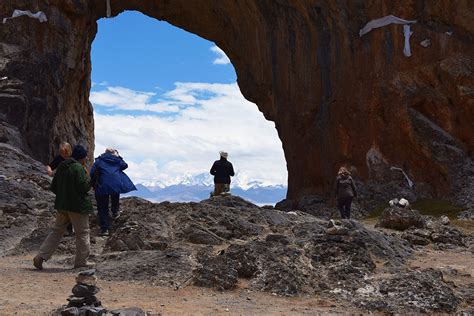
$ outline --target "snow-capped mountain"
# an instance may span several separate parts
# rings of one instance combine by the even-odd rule
[[[152,182],[136,184],[137,190],[129,193],[125,196],[136,196],[156,202],[166,201],[175,202],[182,202],[199,201],[208,198],[214,187],[213,182],[213,176],[204,173],[196,175],[184,175],[173,184],[166,184],[158,182]],[[267,185],[258,181],[252,181],[245,183],[238,181],[233,181],[231,185],[231,193],[240,196],[245,199],[257,204],[273,204],[285,198],[287,190],[286,185]]]
[[[177,177],[169,179],[166,181],[152,180],[140,182],[139,183],[144,186],[152,190],[156,190],[158,188],[163,188],[174,185],[184,185],[188,186],[197,185],[213,185],[213,179],[211,175],[204,173],[196,175],[187,174],[181,175]]]

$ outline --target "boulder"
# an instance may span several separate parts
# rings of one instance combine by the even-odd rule
[[[376,227],[380,227],[398,230],[405,230],[411,227],[422,228],[424,227],[424,222],[422,217],[419,212],[415,210],[397,207],[389,207],[385,209],[380,216],[376,225]]]

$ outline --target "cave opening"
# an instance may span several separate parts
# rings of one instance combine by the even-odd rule
[[[266,120],[255,104],[245,100],[236,82],[236,72],[230,60],[222,50],[212,42],[167,23],[146,16],[136,11],[126,11],[115,17],[98,21],[98,31],[92,44],[91,59],[92,64],[90,100],[94,110],[95,132],[95,157],[103,153],[106,147],[116,148],[130,166],[126,171],[139,190],[131,194],[155,201],[197,201],[208,197],[213,183],[209,170],[214,160],[218,159],[220,149],[229,152],[229,160],[233,163],[236,174],[232,181],[231,192],[258,204],[273,204],[285,198],[287,190],[287,170],[282,145],[273,122]]]

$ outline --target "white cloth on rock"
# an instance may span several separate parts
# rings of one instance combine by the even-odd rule
[[[372,20],[365,25],[359,32],[360,37],[369,32],[373,29],[381,27],[392,24],[403,24],[404,34],[405,39],[403,52],[406,57],[411,57],[411,49],[409,40],[412,33],[409,25],[418,22],[415,20],[405,20],[395,16],[391,15],[374,20]]]
[[[41,22],[45,22],[48,20],[46,15],[43,11],[39,11],[35,13],[33,13],[29,10],[24,11],[22,10],[16,10],[18,9],[14,10],[11,17],[5,18],[3,19],[3,23],[6,23],[7,20],[12,19],[17,17],[26,15],[28,17],[37,19]]]
[[[392,166],[391,168],[390,166],[390,170],[396,170],[402,172],[402,173],[404,176],[407,182],[407,183],[411,189],[414,185],[415,185],[413,181],[409,178],[405,171],[401,168],[396,167]]]
[[[395,16],[391,15],[374,20],[372,20],[365,25],[360,31],[359,33],[360,37],[369,32],[373,29],[375,28],[379,28],[387,25],[394,24],[412,24],[418,22],[415,20],[405,20]]]
[[[403,52],[406,57],[410,57],[412,54],[411,55],[410,41],[409,43],[410,38],[413,33],[412,31],[411,33],[410,25],[406,24],[404,25],[403,25],[405,41],[404,46]]]

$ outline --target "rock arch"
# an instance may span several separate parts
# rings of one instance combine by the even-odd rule
[[[473,171],[474,128],[473,89],[474,24],[468,0],[450,1],[375,1],[231,0],[110,0],[113,17],[125,10],[137,10],[151,17],[166,21],[218,44],[230,58],[237,72],[238,83],[244,96],[258,106],[267,119],[274,121],[283,145],[288,167],[288,197],[293,199],[312,194],[329,194],[334,174],[340,163],[353,166],[362,180],[383,180],[390,165],[402,167],[419,183],[429,183],[431,192],[442,196],[469,186],[460,176]],[[61,139],[93,145],[93,126],[92,109],[88,101],[90,86],[90,47],[97,30],[96,20],[106,16],[106,0],[19,0],[0,3],[0,15],[9,16],[14,9],[44,11],[49,19],[44,23],[25,17],[16,18],[0,26],[0,77],[8,77],[0,82],[1,127],[0,140],[20,147],[42,162],[46,161]],[[371,32],[360,39],[357,31],[370,20],[390,14],[420,21],[412,27],[413,57],[403,57],[403,37],[399,26],[392,25]],[[382,166],[373,167],[368,160],[374,151],[381,157]],[[417,42],[426,38],[431,39],[431,47],[423,48]]]

